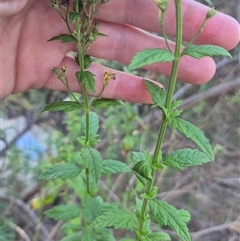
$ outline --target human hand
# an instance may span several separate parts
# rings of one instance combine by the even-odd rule
[[[0,0],[2,10],[0,47],[2,51],[0,75],[2,79],[0,94],[0,99],[10,94],[24,91],[33,88],[43,88],[59,90],[66,90],[63,85],[50,70],[54,67],[68,66],[70,87],[73,91],[80,92],[80,87],[74,77],[78,67],[74,60],[65,55],[70,51],[75,51],[74,44],[62,44],[58,41],[46,42],[52,37],[61,33],[68,33],[64,23],[50,5],[49,0],[10,0],[6,1]],[[115,61],[128,65],[134,55],[139,51],[146,48],[165,47],[164,40],[144,31],[159,32],[158,9],[154,0],[135,1],[127,0],[110,0],[110,2],[102,6],[96,17],[101,23],[99,31],[106,34],[110,37],[101,37],[91,45],[88,54],[92,56]],[[236,46],[239,41],[239,25],[236,20],[226,15],[219,13],[209,20],[204,30],[194,44],[212,44],[221,46],[229,50]],[[136,102],[150,103],[150,97],[145,88],[142,78],[118,71],[110,70],[116,73],[116,80],[110,82],[104,92],[103,97],[121,99]],[[181,60],[178,79],[194,84],[201,84],[211,79],[215,71],[215,65],[213,59],[206,57],[200,60],[185,56]],[[183,0],[183,10],[184,32],[183,37],[186,42],[194,36],[205,17],[208,8],[192,0]],[[171,0],[167,11],[165,20],[166,32],[168,36],[174,36],[175,30],[173,0]],[[97,89],[100,90],[102,86],[103,70],[107,68],[95,63],[91,65],[90,70],[96,75]],[[149,66],[150,70],[166,75],[170,75],[171,64],[156,64]]]

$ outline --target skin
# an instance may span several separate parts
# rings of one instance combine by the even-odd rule
[[[0,9],[1,33],[0,44],[1,52],[0,75],[1,79],[0,92],[0,99],[13,93],[17,93],[32,89],[45,88],[59,90],[65,90],[64,85],[49,71],[54,67],[67,66],[71,89],[77,92],[82,92],[77,82],[75,76],[78,67],[73,59],[65,55],[70,51],[76,51],[73,44],[62,44],[58,41],[47,42],[47,40],[60,33],[68,33],[65,25],[56,12],[50,7],[49,0],[0,0]],[[100,38],[90,46],[88,54],[100,58],[117,61],[123,64],[128,65],[135,54],[142,49],[149,48],[166,47],[162,38],[150,34],[145,31],[159,33],[158,8],[153,0],[110,0],[110,2],[102,6],[96,17],[101,22],[99,31],[110,36]],[[197,40],[194,44],[214,44],[225,48],[229,50],[235,47],[239,42],[239,25],[237,21],[229,16],[219,13],[215,17],[211,18]],[[116,79],[110,82],[102,95],[107,98],[116,98],[133,102],[151,103],[151,99],[145,88],[142,78],[114,70],[108,70],[116,73]],[[189,57],[182,57],[180,65],[178,80],[194,84],[202,84],[210,80],[215,72],[215,63],[211,58],[206,57],[199,60]],[[208,8],[192,0],[182,0],[184,40],[188,41],[194,36],[206,15]],[[174,14],[174,1],[170,0],[169,6],[166,14],[165,25],[167,36],[174,36],[175,31]],[[98,92],[102,86],[103,72],[106,68],[94,62],[90,69],[96,76]],[[168,76],[171,70],[171,64],[154,64],[145,68]],[[170,45],[174,50],[174,43]]]

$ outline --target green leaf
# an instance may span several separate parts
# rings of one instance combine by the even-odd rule
[[[67,34],[60,34],[59,36],[55,36],[47,41],[50,41],[59,40],[63,43],[75,42],[75,38],[71,35]]]
[[[171,240],[170,236],[166,233],[162,232],[157,232],[159,233],[151,233],[146,236],[147,237],[142,237],[142,241],[171,241]]]
[[[61,241],[77,241],[81,240],[79,235],[77,234],[74,234],[67,236],[60,240]]]
[[[229,52],[223,48],[218,46],[210,45],[202,45],[198,46],[194,45],[188,45],[184,50],[182,54],[183,55],[188,55],[193,57],[199,59],[205,56],[211,56],[209,57],[218,56],[226,56],[230,58],[232,58]]]
[[[158,193],[158,189],[160,189],[156,186],[152,187],[150,192],[148,193],[144,193],[140,195],[143,199],[150,199],[148,200],[155,198]]]
[[[102,163],[102,174],[108,175],[111,174],[117,173],[130,172],[130,168],[124,163],[120,161],[114,160],[104,160]]]
[[[82,237],[81,241],[92,241],[93,239],[93,231],[89,229],[86,228],[83,230]]]
[[[111,210],[108,212],[103,213],[101,216],[97,217],[94,221],[90,226],[90,228],[96,228],[113,227],[116,229],[123,229],[134,230],[132,229],[136,228],[137,222],[134,214],[126,210],[120,209],[114,209],[116,210]]]
[[[101,155],[96,149],[87,147],[83,147],[81,150],[81,155],[86,167],[87,168],[88,168],[90,173],[95,181],[97,183],[100,177],[101,177],[102,163],[102,159]]]
[[[68,184],[69,184],[74,191],[81,200],[84,196],[85,196],[87,192],[87,188],[85,184],[86,184],[82,177],[81,176],[81,175],[77,176],[76,178],[69,180]]]
[[[133,58],[129,66],[130,71],[131,70],[143,67],[143,66],[152,64],[158,62],[169,62],[173,61],[175,57],[174,56],[171,52],[165,49],[157,48],[155,49],[146,49],[137,53]]]
[[[14,231],[10,225],[9,220],[2,220],[2,216],[0,219],[0,239],[1,241],[5,241],[16,240],[15,237],[16,236]],[[3,206],[1,206],[1,212],[3,207]],[[0,204],[2,205],[2,203]]]
[[[89,197],[85,197],[87,198],[82,199],[83,211],[88,222],[88,223],[92,223],[97,217],[101,215],[101,205],[99,201],[95,198]]]
[[[83,231],[83,233],[81,241],[112,241],[116,241],[111,231],[110,231],[106,229],[96,229],[92,230],[92,229],[85,228]]]
[[[145,161],[141,161],[139,162],[132,167],[134,168],[132,168],[134,172],[138,174],[142,177],[150,181],[152,181],[151,171],[151,166],[149,162]]]
[[[82,17],[81,16],[83,15],[79,12],[69,12],[69,19],[71,24],[75,19]]]
[[[182,170],[186,167],[194,166],[203,164],[208,162],[211,161],[209,157],[204,153],[196,149],[185,148],[185,149],[176,150],[172,152],[165,156],[164,161],[163,159],[163,164],[173,168],[176,168]]]
[[[133,162],[136,166],[136,164],[142,161],[147,162],[149,162],[148,157],[149,154],[148,153],[146,154],[147,153],[138,152],[134,152],[132,153],[133,155]],[[138,180],[144,185],[146,184],[146,179],[136,172],[135,173],[135,174]]]
[[[109,212],[110,210],[114,210],[118,208],[116,203],[114,203],[102,202],[101,205],[101,209],[102,213]]]
[[[94,76],[91,72],[87,71],[81,72],[82,71],[78,71],[77,73],[76,71],[76,76],[79,84],[82,83],[86,86],[85,87],[95,94],[96,93],[95,88],[95,81]]]
[[[171,110],[173,110],[179,107],[182,102],[182,100],[174,100],[171,104]]]
[[[55,101],[57,102],[53,102],[46,105],[41,109],[41,112],[48,111],[70,111],[77,110],[81,108],[81,106],[78,102],[74,101]]]
[[[185,241],[191,241],[190,235],[188,229],[186,225],[186,218],[182,218],[182,210],[178,210],[173,206],[165,202],[158,200],[150,200],[150,209],[152,213],[153,214],[149,217],[152,218],[157,222],[162,225],[168,226],[175,230],[176,233]],[[188,211],[183,210],[186,212]]]
[[[111,231],[106,229],[97,229],[95,230],[94,231],[94,236],[96,241],[116,241],[116,240],[113,235]]]
[[[141,161],[146,161],[147,163],[148,159],[146,157],[145,153],[139,152],[132,152],[133,156],[133,160],[134,164],[136,164]]]
[[[44,212],[48,217],[53,219],[56,220],[60,220],[69,221],[80,216],[81,209],[76,205],[70,204],[68,205],[59,205],[45,212]]]
[[[144,78],[144,82],[150,95],[151,95],[152,99],[155,104],[156,105],[160,107],[161,109],[164,108],[166,97],[166,91],[162,88],[154,83],[145,79]]]
[[[92,62],[92,60],[90,56],[89,55],[85,55],[84,58],[84,67],[85,69],[89,68]]]
[[[118,241],[136,241],[130,238],[122,238]]]
[[[89,118],[90,126],[89,124],[90,137],[96,137],[97,131],[98,133],[99,125],[99,120],[98,116],[95,112],[91,112],[90,110],[89,114]],[[85,114],[81,121],[81,128],[85,136],[86,134],[86,114]]]
[[[75,165],[70,163],[66,163],[68,164],[63,164],[54,166],[50,168],[45,171],[40,175],[39,179],[47,179],[45,180],[54,179],[58,179],[56,178],[63,179],[69,178],[71,179],[77,176],[78,176],[81,171],[81,169]]]
[[[182,218],[184,221],[184,222],[188,223],[190,221],[191,217],[190,213],[187,211],[183,209],[181,209],[180,211],[179,209],[179,214]]]
[[[211,1],[212,0],[203,0],[210,5],[213,5]]]
[[[118,241],[135,241],[135,238],[134,240],[130,238],[122,238]]]
[[[99,32],[98,31],[97,36],[102,37],[109,37],[109,36],[103,33]]]
[[[192,140],[210,159],[210,160],[214,160],[214,154],[211,146],[208,139],[204,136],[204,134],[200,129],[189,122],[179,118],[174,118],[176,119],[171,119],[169,120],[169,124],[173,129],[177,129],[177,130],[188,138]]]
[[[119,100],[109,99],[105,98],[101,98],[101,99],[94,100],[93,102],[93,106],[96,108],[105,108],[111,106],[116,106],[125,105],[123,101]]]

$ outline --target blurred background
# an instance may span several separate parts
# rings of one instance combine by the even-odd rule
[[[0,156],[0,181],[1,185],[0,200],[0,241],[58,241],[64,236],[63,223],[50,220],[44,215],[44,211],[71,198],[71,191],[60,181],[55,180],[44,183],[38,180],[38,176],[47,166],[52,165],[78,157],[76,139],[80,130],[81,111],[65,113],[57,112],[51,113],[45,112],[40,114],[40,108],[49,102],[70,98],[66,92],[62,92],[46,90],[31,90],[24,93],[12,95],[1,101]],[[223,58],[215,58],[217,66],[217,71],[212,81],[202,86],[194,86],[178,82],[175,98],[183,100],[181,107],[184,111],[182,117],[198,126],[210,140],[215,154],[215,161],[195,168],[189,168],[184,171],[175,171],[168,169],[156,178],[159,188],[159,198],[167,201],[181,209],[186,209],[193,215],[189,225],[193,241],[240,241],[240,135],[240,108],[239,45],[231,51],[233,59]],[[130,164],[132,151],[153,150],[156,140],[157,130],[161,117],[156,109],[151,109],[149,105],[125,103],[125,106],[109,108],[100,111],[101,141],[97,147],[104,157],[109,157],[126,162]],[[100,194],[109,201],[121,202],[126,207],[131,207],[138,192],[133,186],[135,180],[130,173],[115,176],[101,181],[102,190]],[[163,147],[163,152],[184,147],[194,147],[190,141],[177,134],[169,132]],[[211,0],[216,9],[232,16],[239,21],[239,1]],[[139,71],[133,73],[146,77],[157,79],[167,87],[167,78],[147,71]],[[109,62],[102,60],[96,60],[105,65],[120,70],[128,71],[126,67],[114,62]],[[126,233],[118,231],[116,237],[125,237]],[[173,235],[173,240],[178,240]]]

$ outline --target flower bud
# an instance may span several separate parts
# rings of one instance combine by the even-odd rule
[[[217,13],[217,12],[214,8],[214,7],[210,9],[209,9],[206,15],[206,19],[208,19],[215,16]]]
[[[156,3],[159,9],[163,12],[167,9],[169,0],[155,0]]]

